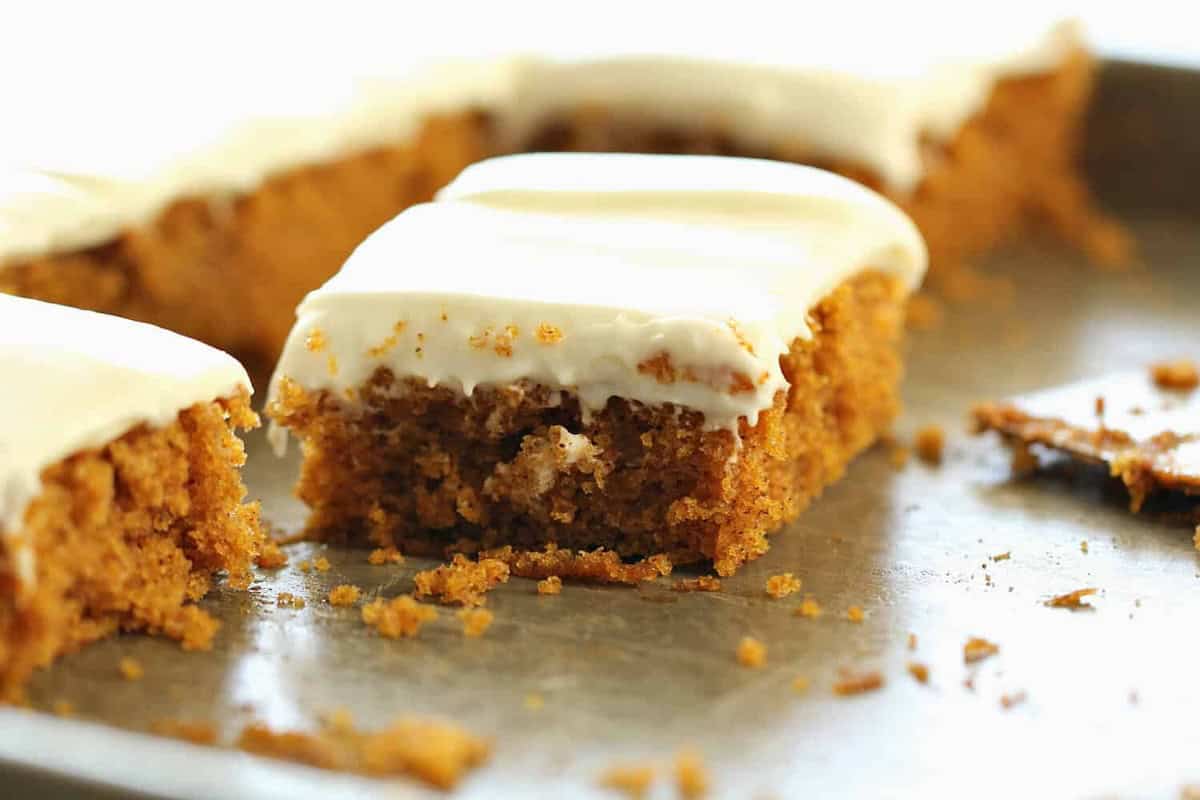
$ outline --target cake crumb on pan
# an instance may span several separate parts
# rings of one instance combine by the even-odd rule
[[[1073,610],[1090,609],[1094,609],[1094,607],[1088,603],[1084,602],[1084,598],[1098,593],[1098,589],[1094,588],[1084,588],[1052,597],[1044,603],[1047,607],[1058,608],[1065,608]]]
[[[676,755],[674,765],[675,780],[678,796],[684,800],[699,800],[707,795],[711,782],[709,774],[702,757],[696,750],[683,750]]]
[[[943,429],[937,425],[928,425],[917,431],[914,444],[917,455],[924,462],[931,465],[938,465],[942,463],[945,444],[945,435]]]
[[[396,547],[386,547],[373,549],[368,557],[368,562],[373,565],[396,564],[404,563],[404,557]]]
[[[145,673],[144,668],[139,661],[131,657],[122,657],[118,663],[118,671],[125,680],[130,681],[136,681],[141,679]]]
[[[835,695],[840,696],[851,696],[877,690],[883,687],[884,681],[882,674],[877,670],[859,672],[843,668],[839,672],[839,676],[832,688]]]
[[[378,598],[364,605],[361,610],[362,621],[368,626],[377,630],[380,635],[389,638],[402,638],[415,636],[425,624],[437,618],[437,612],[434,607],[419,603],[410,595],[401,595],[389,601]]]
[[[1151,368],[1151,375],[1154,382],[1157,386],[1164,389],[1188,391],[1195,389],[1200,385],[1200,369],[1194,361],[1183,359],[1156,363]]]
[[[739,664],[748,668],[761,668],[766,664],[767,656],[767,647],[755,637],[745,636],[740,640],[736,650],[736,658]]]
[[[474,606],[484,604],[484,594],[509,579],[509,566],[501,560],[493,558],[481,558],[476,562],[460,554],[455,554],[450,563],[433,569],[419,572],[413,577],[416,587],[415,598],[437,597],[442,603]]]
[[[800,604],[793,613],[794,615],[809,619],[815,619],[819,617],[823,614],[823,610],[816,599],[811,595],[806,595]]]
[[[477,638],[482,636],[491,625],[494,619],[494,613],[484,608],[467,608],[459,611],[456,615],[463,625],[463,635],[469,638]]]
[[[978,637],[970,637],[964,645],[963,652],[964,662],[968,664],[981,661],[999,652],[999,646],[985,639]]]
[[[330,605],[338,607],[352,606],[357,603],[361,596],[361,590],[358,586],[349,584],[341,584],[331,589],[328,595],[328,601]]]
[[[195,721],[171,719],[163,719],[155,722],[150,726],[150,732],[159,736],[177,739],[198,745],[215,746],[218,742],[218,730],[216,725],[209,721]]]
[[[633,800],[640,800],[648,794],[655,777],[655,767],[650,764],[616,764],[606,769],[599,777],[599,784],[603,787],[622,793]]]
[[[244,728],[235,744],[239,749],[256,755],[291,761],[327,770],[360,773],[377,777],[410,776],[438,789],[453,789],[465,775],[489,759],[491,743],[454,724],[432,719],[402,718],[377,731],[359,731],[345,714],[335,720],[325,721],[317,732],[277,731],[261,723],[252,723]]]
[[[537,594],[547,596],[561,594],[563,586],[561,578],[556,575],[552,575],[536,582]]]
[[[802,585],[801,580],[788,571],[784,573],[770,576],[767,580],[765,588],[766,594],[773,598],[778,599],[785,597],[799,591]]]

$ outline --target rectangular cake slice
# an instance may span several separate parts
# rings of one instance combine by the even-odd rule
[[[676,562],[711,560],[722,575],[767,550],[766,534],[795,516],[888,426],[896,412],[902,307],[926,267],[925,245],[911,221],[889,201],[846,179],[811,168],[757,160],[689,156],[543,154],[499,158],[471,167],[433,202],[405,211],[362,244],[337,276],[305,300],[272,383],[269,411],[278,448],[290,430],[302,441],[305,458],[297,493],[312,509],[308,527],[316,536],[402,545],[417,538],[491,546],[609,548],[627,557],[665,553]]]
[[[225,572],[233,584],[245,585],[262,540],[256,506],[242,504],[246,492],[238,473],[245,452],[233,429],[257,427],[258,421],[249,404],[250,386],[245,372],[235,359],[206,345],[145,324],[31,300],[0,296],[0,365],[5,381],[0,397],[0,700],[15,700],[33,670],[74,649],[117,630],[158,632],[180,640],[185,647],[207,647],[217,623],[192,603],[206,593],[216,572]]]

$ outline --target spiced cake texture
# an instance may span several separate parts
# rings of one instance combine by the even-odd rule
[[[896,416],[905,289],[900,279],[868,270],[846,281],[810,311],[811,339],[797,338],[780,362],[789,386],[752,425],[742,419],[737,432],[705,429],[703,416],[683,407],[649,407],[617,397],[585,419],[574,396],[529,383],[475,391],[470,397],[414,379],[398,379],[386,368],[377,369],[349,403],[338,392],[308,390],[286,377],[268,413],[302,441],[305,458],[296,494],[312,509],[307,529],[318,538],[400,547],[409,537],[432,536],[448,544],[465,536],[487,547],[541,548],[549,544],[572,551],[606,547],[625,557],[665,553],[675,564],[710,559],[723,576],[767,549],[767,534],[797,516],[827,486],[841,477],[853,456],[871,444]],[[567,449],[568,439],[584,445]]]
[[[263,542],[256,505],[243,504],[246,491],[237,472],[244,459],[243,446],[233,430],[257,427],[258,421],[244,393],[181,410],[176,421],[160,429],[141,425],[102,447],[78,452],[42,470],[42,491],[28,506],[20,530],[0,537],[0,700],[16,700],[34,670],[95,640],[119,631],[148,632],[179,640],[184,649],[208,649],[219,623],[196,605],[222,572],[232,585],[248,586],[253,560]],[[19,578],[19,548],[31,545],[36,563],[32,582]]]

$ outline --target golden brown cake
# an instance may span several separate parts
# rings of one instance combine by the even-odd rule
[[[221,573],[233,584],[245,586],[262,539],[256,506],[242,504],[246,492],[237,472],[245,453],[233,429],[257,427],[258,419],[249,406],[249,380],[237,361],[207,346],[140,323],[30,300],[0,296],[0,364],[9,386],[0,400],[0,701],[17,699],[30,673],[61,655],[118,630],[159,633],[179,640],[185,648],[208,648],[218,623],[195,605]]]
[[[709,157],[545,154],[500,158],[471,167],[433,202],[406,211],[367,240],[332,281],[305,300],[273,381],[269,409],[280,447],[289,429],[302,443],[305,458],[298,494],[312,509],[308,530],[321,537],[394,546],[430,536],[446,545],[569,551],[605,548],[625,558],[666,554],[671,561],[711,560],[724,576],[767,549],[766,535],[794,517],[887,427],[896,413],[904,298],[924,273],[925,251],[915,227],[894,205],[853,182],[818,170],[766,161]],[[670,570],[647,564],[652,576]]]

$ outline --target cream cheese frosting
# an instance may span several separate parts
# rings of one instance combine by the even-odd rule
[[[672,404],[704,413],[706,427],[736,430],[740,417],[753,423],[787,385],[779,361],[796,337],[810,337],[807,312],[836,286],[867,267],[895,274],[910,288],[919,284],[926,267],[926,249],[917,228],[897,206],[855,182],[812,168],[763,160],[692,156],[537,154],[496,158],[469,167],[432,202],[409,208],[368,238],[329,282],[303,300],[271,385],[271,399],[278,397],[283,378],[346,399],[379,368],[469,395],[478,387],[506,386],[526,381],[576,393],[585,414],[603,407],[612,396],[652,405]],[[654,365],[669,365],[678,378],[664,381]],[[273,426],[271,437],[281,452],[287,436]]]
[[[192,405],[236,394],[241,389],[251,390],[245,369],[232,357],[207,345],[153,326],[106,315],[0,294],[0,371],[4,376],[4,390],[0,392],[0,535],[20,544],[18,564],[23,580],[32,580],[32,547],[19,539],[27,506],[41,492],[40,473],[45,468],[78,451],[99,448],[141,424],[161,426],[172,422],[180,411]]]
[[[329,57],[313,60],[309,49],[274,40],[272,65],[263,66],[261,42],[189,56],[186,42],[176,42],[173,58],[155,52],[154,71],[135,58],[140,43],[129,43],[128,72],[106,73],[117,49],[110,44],[84,76],[74,69],[60,80],[16,84],[5,110],[14,123],[0,132],[0,267],[27,258],[101,244],[127,228],[146,223],[176,198],[247,193],[273,174],[406,140],[429,114],[475,107],[492,113],[502,149],[516,149],[541,123],[582,107],[598,106],[679,128],[716,125],[749,148],[797,144],[812,158],[851,162],[873,170],[897,195],[912,191],[923,175],[921,141],[949,139],[1004,77],[1050,70],[1081,44],[1077,25],[1048,26],[1019,13],[984,20],[976,10],[957,22],[941,9],[935,23],[918,25],[907,11],[891,22],[873,8],[869,24],[852,15],[814,14],[804,24],[773,27],[768,16],[747,12],[744,26],[728,14],[688,7],[689,25],[670,24],[680,12],[639,7],[635,26],[613,9],[584,24],[554,19],[545,7],[520,10],[503,5],[490,25],[478,6],[443,13],[402,30],[370,31],[347,15],[307,20]],[[524,15],[537,15],[539,25],[520,24]]]

